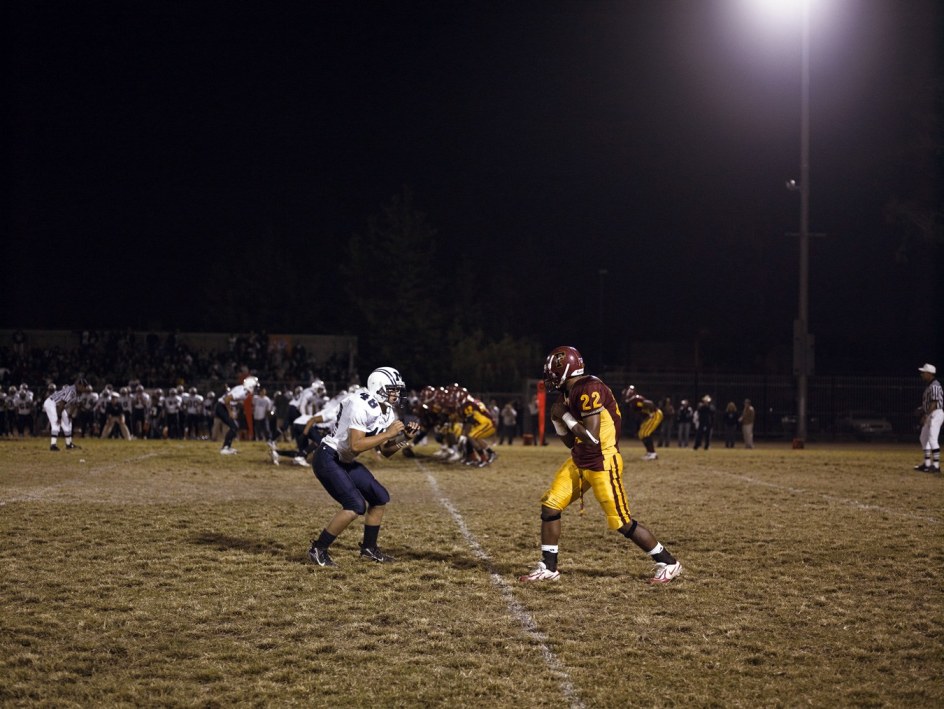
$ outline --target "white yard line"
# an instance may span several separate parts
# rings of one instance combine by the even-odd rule
[[[48,495],[67,486],[74,485],[80,482],[75,476],[55,484],[39,488],[35,488],[22,494],[0,499],[0,506],[17,502],[28,502],[41,501],[47,499]],[[157,456],[158,452],[152,452],[125,460],[98,466],[94,466],[80,470],[81,477],[85,478]]]
[[[708,468],[704,469],[714,474],[739,480],[750,484],[774,489],[796,494],[821,498],[832,503],[865,511],[879,512],[893,516],[939,524],[941,520],[939,518],[902,511],[878,505],[865,503],[849,498],[844,498],[832,495],[770,482],[744,475]]]
[[[496,569],[491,559],[468,528],[463,517],[456,507],[441,491],[434,475],[421,463],[417,461],[417,465],[426,473],[427,479],[438,500],[450,514],[473,553],[484,563],[492,582],[502,595],[510,614],[522,627],[527,635],[538,647],[552,675],[556,677],[560,683],[561,690],[571,708],[580,709],[584,706],[577,693],[567,669],[548,646],[548,638],[540,629],[526,608],[516,599],[510,584]]]

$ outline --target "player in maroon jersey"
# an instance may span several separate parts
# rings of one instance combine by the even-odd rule
[[[541,540],[542,560],[532,572],[518,578],[521,582],[554,581],[561,577],[557,565],[562,512],[576,499],[581,499],[584,492],[591,489],[604,512],[609,528],[618,531],[652,557],[656,564],[655,573],[649,583],[669,583],[681,573],[681,564],[656,539],[649,530],[632,518],[623,483],[623,460],[618,446],[621,430],[621,416],[618,405],[609,387],[597,377],[585,374],[583,357],[572,347],[558,347],[551,351],[544,366],[544,379],[548,391],[557,390],[561,393],[551,410],[552,423],[558,435],[571,450],[571,455],[558,470],[550,487],[541,500]]]
[[[647,399],[638,392],[632,384],[623,393],[624,401],[639,419],[638,438],[643,442],[647,454],[642,458],[647,461],[657,459],[653,437],[663,422],[664,415],[661,409],[652,401]]]

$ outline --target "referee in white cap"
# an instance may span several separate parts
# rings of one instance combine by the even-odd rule
[[[918,369],[922,380],[927,384],[922,397],[922,427],[920,435],[920,440],[924,453],[924,460],[921,465],[915,466],[915,470],[923,472],[941,473],[939,438],[942,423],[944,419],[944,390],[936,377],[936,366],[927,363]]]

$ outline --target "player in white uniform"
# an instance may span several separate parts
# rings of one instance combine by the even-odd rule
[[[229,429],[226,433],[220,453],[224,455],[236,454],[237,450],[233,448],[231,444],[238,434],[238,425],[232,418],[229,408],[231,404],[242,404],[254,391],[258,384],[258,379],[252,375],[244,378],[243,383],[234,387],[216,401],[215,416]]]
[[[359,387],[352,387],[350,391],[344,390],[335,397],[331,399],[318,411],[313,416],[301,415],[293,421],[293,430],[297,429],[300,432],[296,436],[296,449],[291,451],[277,448],[274,441],[269,441],[271,460],[276,465],[280,465],[280,456],[291,455],[293,459],[293,464],[299,466],[308,465],[308,456],[317,450],[325,436],[332,432],[335,428],[343,401],[354,391],[368,391]]]
[[[324,384],[321,380],[316,378],[309,387],[306,388],[298,395],[296,405],[300,415],[314,415],[322,406],[324,401],[323,397],[325,389]]]
[[[196,387],[191,387],[184,402],[184,409],[186,413],[185,426],[185,438],[192,440],[196,440],[200,438],[200,422],[204,414],[204,397],[199,394]]]
[[[72,417],[77,409],[80,396],[91,389],[87,382],[84,378],[80,378],[72,385],[68,385],[54,392],[44,400],[43,409],[49,421],[51,429],[51,451],[59,451],[57,441],[60,430],[65,437],[67,450],[76,448],[72,439]]]
[[[34,395],[26,383],[21,383],[19,389],[16,393],[14,399],[17,417],[17,429],[19,437],[24,437],[24,432],[28,428],[30,437],[36,435],[34,423]]]
[[[418,425],[414,422],[406,426],[398,418],[394,407],[406,386],[398,371],[387,366],[373,370],[367,381],[367,390],[350,395],[342,404],[336,431],[325,437],[314,458],[313,467],[316,476],[330,496],[341,504],[342,509],[336,513],[309,549],[309,560],[320,566],[335,566],[328,550],[337,537],[360,515],[364,515],[364,534],[360,549],[360,556],[381,563],[394,561],[377,547],[377,541],[385,507],[391,496],[368,469],[356,460],[359,453],[376,448],[386,457],[407,446],[418,431]]]
[[[98,402],[99,394],[90,388],[79,396],[78,410],[75,423],[76,427],[80,428],[82,432],[82,437],[91,437],[95,436],[95,429],[94,412]]]
[[[168,390],[167,394],[163,399],[164,428],[162,434],[164,438],[177,439],[182,438],[181,415],[181,411],[183,407],[183,401],[176,387],[173,387]]]
[[[320,410],[315,414],[314,426],[319,430],[321,439],[333,432],[336,427],[343,402],[351,395],[367,391],[365,388],[354,386],[347,390],[343,390],[336,396],[328,400]]]

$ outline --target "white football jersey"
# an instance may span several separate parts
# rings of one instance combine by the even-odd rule
[[[171,395],[169,394],[163,398],[163,405],[165,413],[174,415],[179,413],[182,405],[182,401],[180,395]]]
[[[363,432],[367,435],[374,435],[384,431],[398,418],[393,407],[387,406],[384,413],[381,404],[365,390],[348,396],[342,404],[337,426],[333,434],[324,437],[323,443],[337,451],[341,462],[350,463],[358,456],[351,450],[350,439],[350,430],[355,429]]]
[[[92,411],[96,409],[99,398],[99,394],[93,391],[87,391],[80,398],[81,406],[84,411]]]
[[[204,400],[203,396],[198,394],[188,394],[184,405],[188,415],[198,415],[203,412]]]
[[[343,392],[325,403],[325,404],[316,414],[322,418],[322,423],[315,425],[319,428],[326,429],[333,429],[338,421],[338,416],[343,402],[352,394],[348,392]]]
[[[314,415],[316,408],[317,395],[314,389],[308,387],[302,391],[297,400],[296,406],[301,414]]]
[[[15,396],[15,401],[17,413],[21,415],[27,415],[32,413],[32,397],[27,392],[20,390]]]
[[[231,403],[244,402],[250,393],[249,390],[241,384],[233,387],[225,396],[229,397]]]

